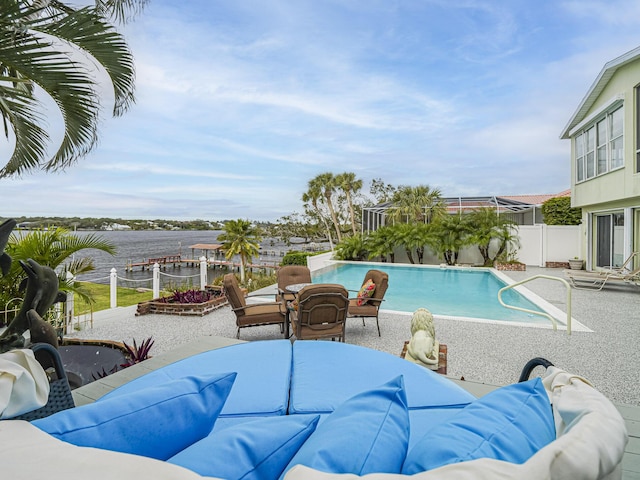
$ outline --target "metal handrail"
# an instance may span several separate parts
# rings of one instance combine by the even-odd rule
[[[516,310],[545,317],[551,321],[554,330],[557,330],[557,324],[556,319],[546,312],[541,312],[505,304],[502,299],[502,292],[536,279],[541,278],[559,281],[565,285],[567,292],[567,321],[566,319],[567,332],[570,336],[571,332],[571,289],[569,283],[565,280],[559,277],[544,275],[535,275],[502,288],[498,291],[498,300],[502,306]]]

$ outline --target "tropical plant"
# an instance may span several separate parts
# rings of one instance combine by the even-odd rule
[[[122,342],[124,346],[127,351],[127,358],[128,356],[127,363],[119,365],[123,368],[139,363],[150,358],[149,353],[154,343],[153,337],[148,337],[138,346],[135,339],[133,339],[133,346],[128,345],[125,341]]]
[[[446,208],[441,198],[441,194],[439,189],[432,189],[427,185],[420,185],[415,187],[409,186],[401,186],[395,191],[391,200],[393,205],[389,210],[389,215],[392,220],[396,222],[407,223],[427,223],[435,220],[446,212]]]
[[[90,293],[82,287],[82,283],[70,282],[66,280],[67,272],[75,276],[93,271],[95,267],[92,257],[75,257],[78,252],[88,249],[97,249],[112,255],[116,254],[116,247],[110,242],[95,234],[83,236],[78,236],[64,228],[58,227],[43,231],[33,231],[23,234],[14,232],[10,238],[6,250],[13,260],[10,271],[7,275],[0,280],[1,289],[0,296],[5,301],[12,298],[21,297],[20,284],[25,277],[24,272],[19,264],[20,260],[25,261],[31,258],[41,265],[50,267],[57,271],[61,290],[73,292],[82,298],[86,303],[93,303]]]
[[[323,225],[326,234],[332,250],[333,250],[333,243],[332,232],[327,219],[327,214],[325,214],[324,196],[322,194],[322,187],[316,177],[308,182],[308,190],[302,196],[302,200],[304,203],[305,213],[310,217],[316,220]]]
[[[368,246],[365,238],[360,233],[352,236],[344,238],[336,247],[335,252],[335,258],[342,260],[348,260],[361,261],[366,260],[369,256]]]
[[[468,214],[468,219],[471,225],[472,229],[470,236],[470,241],[477,246],[483,258],[483,266],[491,266],[497,257],[505,251],[508,247],[518,245],[519,241],[513,233],[515,222],[504,214],[498,213],[496,209],[487,207],[477,209]],[[490,254],[490,249],[493,241],[498,243],[497,251],[493,257]]]
[[[394,249],[396,245],[396,236],[393,227],[388,226],[384,226],[370,233],[367,239],[367,243],[369,251],[369,259],[379,258],[383,262],[387,262],[387,256],[389,256],[391,263],[395,263],[395,258]]]
[[[582,209],[580,208],[571,207],[571,197],[556,197],[547,200],[542,204],[541,209],[545,223],[549,225],[578,225],[582,223]]]
[[[221,295],[221,292],[195,289],[189,289],[187,290],[174,290],[170,296],[162,297],[161,301],[165,303],[190,304],[194,304],[205,303],[213,298]]]
[[[362,187],[362,180],[356,179],[355,173],[347,172],[335,176],[335,184],[345,195],[348,207],[350,220],[353,234],[357,235],[356,217],[353,200],[353,194],[357,194]]]
[[[129,12],[137,13],[149,0],[97,0],[94,7],[77,8],[58,0],[41,1],[25,0],[3,0],[0,4],[0,110],[6,139],[15,141],[12,156],[0,171],[0,177],[18,175],[34,169],[53,170],[64,169],[89,153],[96,146],[101,107],[97,85],[110,81],[115,98],[113,116],[121,116],[134,102],[134,69],[133,58],[123,36],[109,23],[111,18],[119,22],[127,21]],[[48,120],[43,116],[45,97],[52,99],[61,114],[64,125],[63,140],[52,155],[49,151],[51,137],[48,131]]]
[[[413,256],[413,249],[417,244],[418,239],[416,232],[415,224],[398,224],[393,227],[396,244],[404,249],[408,259],[411,264],[415,264],[416,263]]]
[[[248,220],[239,219],[227,221],[224,228],[224,232],[218,236],[218,240],[222,243],[222,249],[227,260],[231,260],[236,255],[240,257],[240,279],[241,283],[245,283],[245,270],[246,266],[254,256],[258,256],[260,247],[259,243],[262,239],[262,234],[261,229],[253,224]]]
[[[459,254],[462,248],[470,244],[470,234],[472,227],[466,215],[447,215],[440,217],[437,221],[433,223],[431,232],[431,247],[437,254],[442,255],[447,265],[455,265],[458,261]]]

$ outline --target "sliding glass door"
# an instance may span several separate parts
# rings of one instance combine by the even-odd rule
[[[615,213],[596,215],[596,267],[620,267],[624,261],[624,216],[623,212]]]

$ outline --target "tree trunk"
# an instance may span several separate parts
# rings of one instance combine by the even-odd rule
[[[411,264],[415,264],[415,262],[413,258],[412,253],[410,249],[405,249],[405,251],[409,260]]]

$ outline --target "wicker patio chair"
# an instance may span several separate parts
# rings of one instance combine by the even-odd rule
[[[330,338],[345,342],[345,325],[349,301],[347,290],[340,284],[313,284],[305,287],[297,294],[297,307],[291,314],[291,320],[294,334],[298,340]]]
[[[348,317],[361,317],[364,327],[366,317],[371,317],[376,319],[376,323],[379,337],[381,336],[378,317],[380,306],[384,298],[388,285],[388,273],[378,270],[372,269],[367,272],[362,285],[364,286],[370,279],[375,286],[372,296],[368,298],[354,298],[350,299],[349,304]]]

